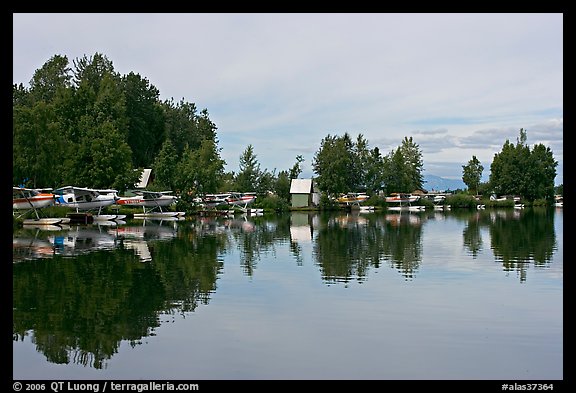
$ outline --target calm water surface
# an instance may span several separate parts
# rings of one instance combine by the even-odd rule
[[[73,226],[59,230],[21,229],[13,233],[13,379],[176,379],[191,380],[300,379],[461,380],[563,380],[563,213],[561,209],[525,209],[408,213],[291,213],[250,217],[187,219],[183,221],[132,221],[118,225]]]

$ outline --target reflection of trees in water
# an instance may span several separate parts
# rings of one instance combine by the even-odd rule
[[[422,259],[422,228],[420,220],[412,219],[419,216],[411,214],[402,214],[399,222],[396,220],[386,220],[386,229],[384,233],[384,241],[382,245],[386,259],[390,261],[392,266],[401,272],[405,279],[412,279],[420,266]]]
[[[170,241],[148,243],[151,250],[155,255],[153,264],[141,263],[133,251],[120,248],[112,251],[100,251],[79,255],[72,259],[55,256],[50,260],[17,263],[13,265],[13,340],[23,340],[29,333],[38,351],[43,353],[50,362],[64,364],[72,362],[99,369],[105,367],[105,362],[117,352],[121,341],[125,340],[134,345],[139,344],[142,337],[154,335],[154,329],[160,325],[159,316],[166,313],[193,311],[199,304],[206,304],[216,287],[216,278],[223,264],[216,257],[225,247],[221,236],[205,236],[191,243],[185,230],[180,237]]]
[[[468,219],[467,225],[463,231],[463,245],[467,248],[474,259],[478,256],[482,248],[483,243],[482,238],[480,231],[481,226],[479,221],[481,212],[476,212],[471,215]]]
[[[510,216],[497,215],[490,223],[491,246],[497,262],[501,262],[505,271],[517,271],[522,282],[526,280],[527,269],[531,261],[537,267],[548,266],[557,247],[553,217],[554,211],[543,208],[532,208],[519,211],[510,212]]]
[[[490,235],[491,248],[497,263],[502,263],[504,272],[517,271],[522,282],[526,280],[527,270],[531,263],[537,267],[547,266],[550,262],[557,247],[556,242],[554,223],[554,211],[546,208],[528,208],[524,209],[492,209],[478,212],[471,215],[464,215],[454,216],[468,221],[463,233],[464,244],[475,258],[482,249],[482,239],[480,233],[482,227],[488,228]]]
[[[332,282],[347,282],[353,279],[364,282],[370,267],[378,268],[382,261],[390,261],[392,266],[400,271],[405,278],[412,278],[421,261],[421,231],[420,222],[412,220],[406,214],[406,220],[400,216],[394,215],[393,220],[387,220],[378,215],[358,216],[349,215],[337,217],[328,221],[319,228],[314,243],[314,252],[316,263],[320,266],[323,279]]]
[[[231,230],[231,235],[238,247],[240,258],[240,263],[246,276],[253,276],[257,263],[263,255],[275,254],[278,241],[284,241],[290,239],[290,216],[285,214],[272,221],[261,216],[238,218],[230,221],[229,226]]]
[[[288,244],[297,262],[300,251],[290,236],[290,214],[270,217],[254,217],[247,220],[227,222],[225,230],[199,234],[189,225],[179,225],[176,237],[165,241],[148,241],[147,245],[153,257],[153,263],[141,263],[135,251],[121,247],[78,255],[71,259],[56,255],[49,259],[13,263],[13,340],[23,340],[28,334],[39,351],[51,362],[61,364],[74,363],[102,369],[118,349],[121,341],[126,340],[132,345],[139,345],[143,337],[151,336],[160,324],[159,317],[163,314],[192,312],[201,304],[208,304],[222,268],[221,255],[237,247],[245,274],[252,275],[259,259],[265,254],[274,254],[278,244]],[[422,262],[422,224],[418,214],[397,214],[338,215],[320,214],[310,237],[315,262],[320,269],[323,280],[329,282],[365,281],[371,267],[378,268],[385,261],[400,272],[405,279],[413,279]],[[449,215],[468,222],[463,234],[464,243],[475,257],[482,248],[481,227],[489,228],[492,248],[497,261],[502,263],[506,271],[518,271],[524,282],[529,261],[533,261],[536,266],[547,266],[556,248],[554,222],[548,210],[527,209],[523,212],[482,212],[472,220],[470,212]]]

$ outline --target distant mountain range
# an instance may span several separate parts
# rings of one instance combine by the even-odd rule
[[[458,179],[448,179],[433,175],[424,175],[423,177],[424,179],[423,188],[428,191],[446,191],[450,190],[453,191],[459,189],[465,190],[468,188],[463,181]]]

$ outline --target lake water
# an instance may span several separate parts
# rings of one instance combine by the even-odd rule
[[[13,232],[13,378],[49,380],[334,380],[563,380],[563,210],[528,208],[524,209],[489,209],[476,211],[368,213],[292,213],[210,218],[190,218],[180,221],[135,220],[119,225],[72,226],[61,230],[20,229]]]

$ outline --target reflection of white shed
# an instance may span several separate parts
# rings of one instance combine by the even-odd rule
[[[319,205],[320,197],[319,191],[315,187],[313,179],[292,179],[291,184],[290,190],[291,198],[291,207],[307,207]]]
[[[310,243],[312,240],[312,236],[311,215],[307,212],[291,212],[291,218],[290,227],[291,241],[295,242],[306,243]]]

